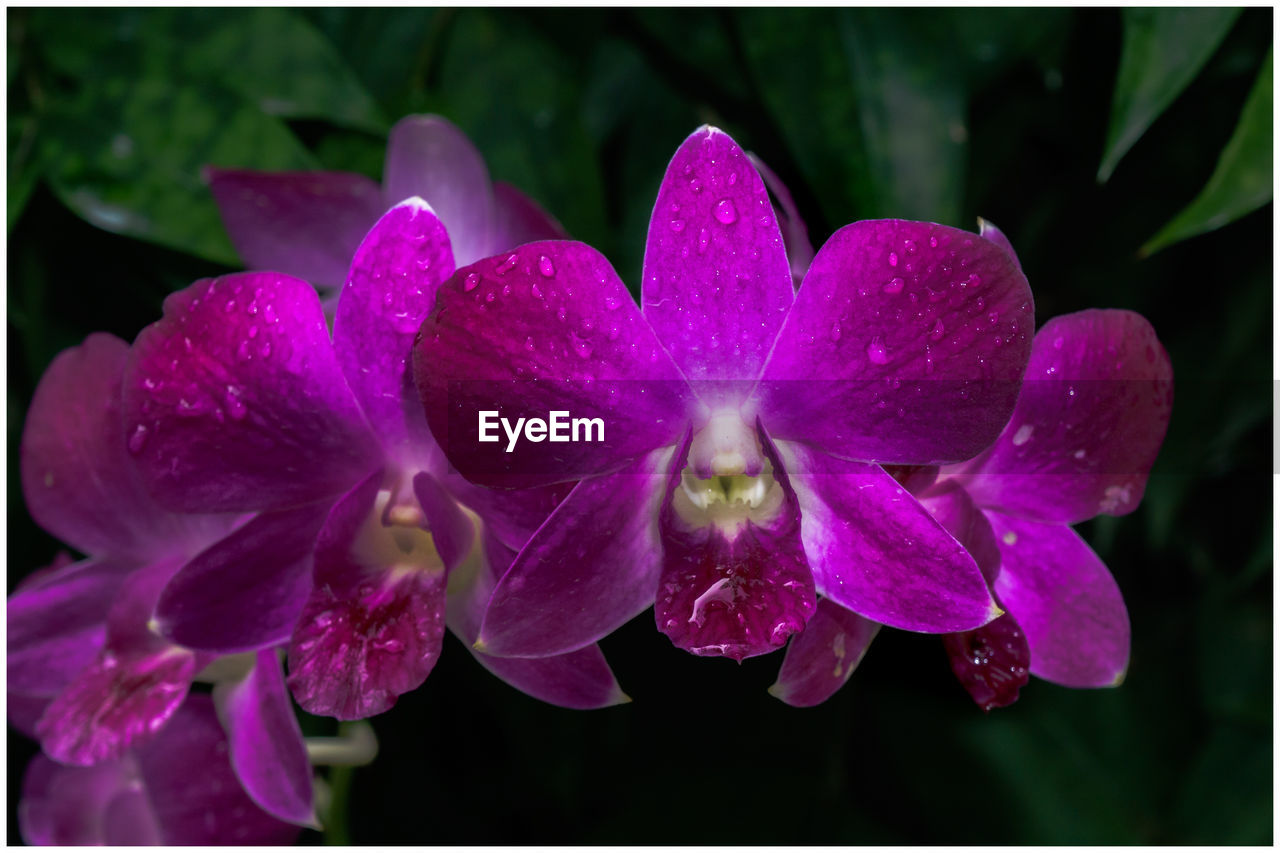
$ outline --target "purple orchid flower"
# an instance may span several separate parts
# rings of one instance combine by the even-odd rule
[[[1070,526],[1100,514],[1123,515],[1136,508],[1167,428],[1172,404],[1172,365],[1149,323],[1139,315],[1123,310],[1089,310],[1052,319],[1035,336],[1023,389],[1012,417],[995,443],[973,460],[936,469],[898,472],[907,486],[976,559],[1006,614],[975,630],[949,634],[943,638],[956,676],[984,710],[1013,703],[1030,674],[1068,687],[1107,687],[1121,683],[1129,656],[1129,622],[1121,594],[1106,566]],[[806,706],[821,703],[845,683],[879,627],[862,620],[852,620],[824,601],[805,632],[793,639],[772,692],[791,705]],[[1003,233],[983,222],[983,234],[1017,259]]]
[[[656,623],[681,649],[739,659],[773,650],[811,619],[817,593],[872,619],[912,630],[946,632],[975,628],[999,614],[974,559],[877,463],[930,464],[969,458],[993,441],[1013,408],[1030,344],[1031,295],[1024,277],[1001,249],[976,235],[924,222],[857,222],[838,231],[817,254],[797,294],[779,228],[759,173],[727,134],[705,126],[685,140],[668,167],[650,222],[639,311],[606,259],[582,243],[541,241],[460,269],[445,284],[415,346],[415,375],[430,426],[458,471],[476,482],[523,486],[582,478],[521,551],[493,591],[477,645],[494,654],[527,657],[564,653],[588,645],[655,603]],[[527,442],[479,443],[478,416],[489,409],[510,420],[563,411],[603,422],[603,440],[541,445],[544,433],[526,430]]]
[[[92,556],[79,564],[65,558],[27,579],[9,599],[7,672],[11,723],[40,740],[47,756],[64,764],[86,767],[121,762],[129,752],[145,748],[169,726],[195,680],[216,682],[215,694],[228,693],[225,723],[231,732],[273,731],[275,762],[260,749],[233,752],[236,773],[261,807],[284,821],[314,825],[310,776],[301,737],[273,651],[263,650],[255,667],[228,667],[226,660],[166,641],[155,633],[151,615],[162,589],[183,563],[211,550],[230,551],[251,564],[254,558],[237,545],[260,521],[218,515],[188,516],[168,512],[145,492],[126,448],[121,417],[121,379],[128,353],[127,345],[110,335],[96,334],[56,358],[38,386],[27,421],[21,451],[23,486],[32,514],[43,526]],[[229,686],[247,672],[254,674],[249,686]],[[291,784],[277,784],[282,772]]]
[[[509,184],[491,182],[483,159],[461,130],[440,116],[416,115],[400,119],[389,135],[382,186],[361,175],[342,172],[272,172],[207,168],[206,177],[234,247],[250,269],[278,271],[309,281],[326,292],[339,290],[358,247],[373,224],[392,206],[415,195],[428,201],[449,232],[455,261],[460,266],[528,241],[564,237],[564,229],[533,201]]]
[[[304,281],[276,273],[246,273],[198,283],[166,299],[163,319],[140,333],[125,381],[125,418],[132,451],[150,489],[171,505],[193,512],[256,511],[286,521],[287,530],[266,530],[252,542],[257,554],[280,558],[245,567],[229,552],[210,551],[185,566],[166,587],[156,610],[160,632],[174,642],[218,654],[271,645],[288,645],[289,686],[301,706],[313,713],[354,720],[387,710],[399,695],[420,685],[436,663],[446,624],[470,646],[490,575],[506,567],[490,565],[476,531],[480,523],[509,549],[520,546],[561,495],[552,489],[499,499],[452,476],[426,427],[407,366],[414,335],[454,265],[446,229],[428,205],[417,198],[400,203],[380,219],[356,252],[329,338],[317,293]],[[597,647],[544,663],[488,665],[512,685],[546,701],[577,708],[601,707],[626,700]]]
[[[40,755],[31,761],[25,775],[18,811],[19,830],[26,843],[44,845],[166,845],[289,844],[299,835],[299,827],[272,817],[251,799],[238,783],[227,754],[233,749],[218,721],[213,702],[207,694],[188,696],[153,740],[137,745],[118,758],[88,767],[67,767]]]

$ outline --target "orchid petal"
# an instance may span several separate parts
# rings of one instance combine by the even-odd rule
[[[145,791],[131,785],[118,793],[107,804],[102,817],[102,842],[107,846],[157,846],[163,843],[160,827],[156,823]]]
[[[542,657],[574,651],[597,641],[652,605],[663,560],[657,520],[670,474],[672,449],[657,450],[619,472],[580,482],[538,530],[496,585],[475,646],[481,652],[507,657]]]
[[[568,240],[568,234],[560,223],[533,200],[512,185],[500,181],[493,184],[495,207],[494,231],[491,245],[493,252],[502,252],[526,243],[544,240]]]
[[[171,641],[190,648],[219,653],[233,653],[278,645],[288,640],[311,586],[312,553],[318,531],[327,516],[328,506],[323,504],[261,515],[194,558],[179,571],[164,590],[155,612],[159,632]]]
[[[1002,552],[1002,567],[995,586],[997,597],[1022,628],[1030,648],[1030,672],[1036,676],[1069,687],[1103,687],[1119,685],[1127,668],[1130,644],[1130,626],[1124,601],[1113,577],[1095,553],[1074,531],[1064,525],[1042,524],[993,512],[988,513]]]
[[[387,711],[399,696],[422,685],[439,657],[444,631],[445,572],[410,568],[376,573],[360,572],[360,585],[336,589],[328,585],[316,588],[306,604],[289,647],[289,686],[300,706],[309,713],[353,721]]]
[[[470,649],[471,653],[484,668],[508,684],[535,698],[558,706],[582,710],[602,708],[630,701],[620,688],[598,645],[594,644],[570,653],[540,658],[502,658],[484,654],[471,647],[478,636],[486,606],[500,576],[510,564],[517,552],[504,545],[491,532],[487,535],[482,557],[478,559],[471,577],[464,583],[454,583],[453,578],[463,579],[460,572],[452,576],[447,601],[449,627]]]
[[[18,822],[22,838],[27,844],[45,846],[105,844],[102,817],[108,806],[128,783],[132,769],[131,762],[108,762],[84,768],[59,765],[42,755],[37,755],[28,765],[22,782],[22,795],[17,807]]]
[[[50,704],[37,724],[37,731],[46,754],[62,763],[84,766],[119,758],[131,747],[156,733],[175,712],[187,694],[196,670],[194,653],[175,646],[163,646],[155,650],[119,655],[106,650],[62,692]]]
[[[440,482],[425,471],[414,475],[413,484],[414,493],[425,517],[427,530],[431,533],[434,545],[447,572],[455,569],[471,549],[475,536],[475,526]]]
[[[421,447],[432,442],[413,384],[409,362],[415,335],[435,301],[437,287],[455,271],[447,234],[431,208],[415,197],[398,204],[378,220],[355,254],[347,282],[338,304],[333,330],[333,345],[342,370],[383,447],[394,458],[409,464],[421,456]]]
[[[40,739],[35,727],[51,701],[51,695],[32,695],[16,692],[10,688],[6,695],[6,707],[7,721],[10,726],[33,740]],[[92,663],[91,659],[85,665]]]
[[[475,512],[502,543],[513,550],[519,550],[545,521],[547,517],[576,486],[576,482],[561,483],[526,489],[492,489],[472,484],[455,471],[444,470],[438,473],[438,477],[458,502]]]
[[[281,667],[274,650],[262,650],[257,653],[255,665],[243,680],[215,685],[213,696],[219,718],[228,737],[232,765],[243,788],[263,810],[282,820],[304,826],[318,827],[313,807],[312,774],[301,732],[281,671]]]
[[[1033,323],[1031,294],[1027,282],[1001,249],[973,234],[930,223],[882,220],[853,223],[837,231],[818,252],[800,289],[761,379],[759,410],[775,438],[808,443],[843,458],[898,464],[929,464],[967,459],[991,444],[1012,412],[1028,357]]]
[[[44,696],[55,695],[96,658],[105,641],[106,619],[113,599],[129,571],[117,565],[88,560],[64,569],[59,577],[47,579],[43,584],[17,591],[7,602],[7,688],[11,691]]]
[[[319,286],[337,288],[345,281],[352,257],[371,224],[386,210],[380,185],[361,175],[342,172],[270,172],[208,168],[204,173],[233,246],[250,270],[270,270],[301,278]]]
[[[979,235],[1003,249],[1020,272],[1022,267],[1019,259],[1011,243],[1001,230],[992,223],[979,217]]]
[[[650,219],[642,282],[642,312],[689,380],[750,380],[757,377],[794,298],[785,247],[763,181],[740,147],[726,133],[705,125],[684,141],[669,163]]]
[[[767,188],[775,200],[775,209],[785,247],[794,286],[798,288],[815,255],[806,224],[803,220],[789,190],[779,177],[755,154],[748,152],[748,157],[759,172]]]
[[[797,499],[774,447],[761,432],[765,454],[773,464],[774,487],[783,492],[772,520],[758,524],[749,517],[730,532],[713,523],[691,524],[681,517],[672,500],[681,485],[680,472],[688,462],[685,451],[676,456],[661,513],[663,561],[655,604],[656,625],[677,647],[699,655],[724,655],[738,660],[774,651],[808,622],[816,606],[813,575],[808,565],[800,535],[800,512]]]
[[[1089,310],[1052,319],[1037,333],[1025,382],[1014,414],[993,447],[976,460],[956,468],[962,482],[979,505],[1044,522],[1075,523],[1101,514],[1122,515],[1133,510],[1142,498],[1149,473],[1167,430],[1172,404],[1172,371],[1170,361],[1149,323],[1137,313],[1120,310]]]
[[[198,844],[202,845],[255,844],[276,845],[290,843],[299,833],[298,827],[279,821],[258,807],[239,784],[228,759],[228,741],[218,721],[212,699],[206,695],[191,695],[167,727],[137,753],[137,761],[155,819],[166,844]]]
[[[426,200],[447,228],[456,264],[462,266],[491,253],[494,212],[493,192],[487,168],[479,152],[462,131],[442,117],[431,115],[416,115],[402,118],[390,132],[384,171],[384,197],[388,207],[415,195]]]
[[[791,638],[776,683],[768,689],[770,693],[792,707],[812,707],[826,701],[847,682],[859,664],[880,628],[878,623],[868,620],[834,603],[831,599],[820,598],[814,614],[804,629]]]
[[[216,535],[229,524],[225,519],[176,516],[148,496],[127,452],[120,406],[121,381],[130,348],[123,341],[104,333],[94,333],[78,347],[66,350],[55,358],[38,384],[26,421],[20,453],[23,490],[31,515],[42,527],[87,554],[139,561],[155,558]]]
[[[985,514],[977,508],[964,489],[952,481],[917,498],[929,512],[956,540],[960,542],[974,559],[988,584],[993,584],[1000,567],[1000,552],[989,522]]]
[[[315,292],[303,281],[271,273],[245,273],[197,283],[165,299],[163,319],[143,330],[136,341],[124,381],[124,403],[127,443],[154,494],[168,505],[188,511],[282,509],[340,493],[377,464],[378,448],[338,366]]]
[[[1010,705],[1017,701],[1020,689],[1028,683],[1031,657],[1028,641],[1012,614],[1006,613],[986,625],[971,631],[944,635],[943,640],[954,673],[976,704],[985,711]]]
[[[912,496],[878,466],[844,461],[797,445],[777,443],[799,501],[805,550],[820,594],[869,619],[905,630],[939,633],[966,630],[985,624],[1000,613],[973,558]]]
[[[459,271],[440,289],[435,310],[424,324],[414,352],[415,378],[431,429],[451,462],[468,479],[485,485],[530,486],[565,481],[612,471],[656,448],[674,444],[685,427],[691,397],[690,390],[604,257],[587,245],[569,242],[528,243],[507,255],[486,259]],[[512,447],[497,420],[498,414],[515,425],[518,418],[547,418],[558,410],[567,417],[598,418],[604,425],[598,440],[545,444],[521,439]],[[491,443],[479,442],[479,412],[493,411]]]

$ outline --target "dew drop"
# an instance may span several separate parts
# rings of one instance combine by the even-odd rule
[[[991,324],[998,324],[1000,316],[998,311],[991,311],[988,315],[988,319]]]
[[[552,260],[547,256],[544,255],[539,257],[538,266],[540,274],[545,277],[550,278],[555,275],[555,269]]]
[[[516,266],[518,262],[518,256],[513,253],[508,256],[505,260],[495,271],[499,276],[504,275]]]
[[[242,361],[249,361],[252,357],[248,340],[242,340],[237,349],[237,357]]]
[[[705,252],[708,246],[710,237],[708,230],[704,228],[700,230],[698,241],[698,250],[700,254]]]
[[[573,343],[576,354],[582,359],[586,359],[591,356],[593,349],[592,345],[586,340],[573,336]]]
[[[467,275],[464,281],[464,291],[468,292],[474,290],[479,284],[480,278],[478,274],[473,272]]]
[[[889,354],[878,336],[877,335],[867,347],[867,357],[873,363],[880,365],[888,363],[889,359]]]
[[[536,282],[531,285],[531,293],[534,298],[541,299],[544,297],[541,291]]]
[[[1060,336],[1055,338],[1053,342],[1053,347],[1058,350],[1062,349],[1064,342],[1064,338]]]
[[[223,309],[225,313],[232,313],[236,308],[236,304],[235,300],[229,300],[224,304]]]
[[[224,402],[226,407],[227,412],[233,420],[241,420],[246,416],[247,410],[246,406],[239,396],[240,391],[231,385],[227,389]]]
[[[670,222],[670,227],[673,232],[679,233],[685,228],[685,221],[681,219],[672,219]]]
[[[894,276],[895,277],[885,284],[883,289],[885,293],[892,294],[900,293],[904,289],[905,283],[903,278]]]
[[[1034,432],[1034,426],[1031,424],[1023,424],[1015,433],[1012,439],[1013,446],[1021,446],[1025,444],[1031,439]]]
[[[259,351],[262,357],[265,358],[269,357],[272,351],[271,342],[264,340],[259,347]]]
[[[535,348],[535,344],[533,338],[529,335],[524,342],[524,348],[528,351],[532,352]]]
[[[931,248],[935,248],[939,245],[937,239],[935,236],[931,236],[929,242]]]
[[[942,339],[945,333],[945,327],[941,319],[936,319],[929,333],[929,338],[933,341],[938,341]]]
[[[841,326],[839,320],[834,321],[830,331],[830,337],[833,342],[839,341],[842,334]]]
[[[145,445],[148,435],[148,429],[145,425],[139,424],[135,428],[130,436],[128,443],[128,448],[131,453],[136,455],[142,451]]]
[[[277,323],[279,319],[272,305],[268,303],[263,309],[263,317],[266,323],[271,324]]]
[[[496,298],[495,292],[490,291],[484,295],[485,302],[490,303],[494,302]]]
[[[894,252],[890,252],[888,258],[888,262],[891,267],[896,267],[898,263],[898,255]]]
[[[731,224],[737,220],[737,211],[732,200],[728,198],[724,198],[719,201],[715,207],[713,212],[716,219],[722,224],[727,225]]]

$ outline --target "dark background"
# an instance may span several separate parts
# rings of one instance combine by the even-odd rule
[[[40,375],[56,352],[103,328],[129,340],[158,316],[164,294],[237,265],[198,173],[199,165],[345,169],[379,177],[386,129],[406,112],[439,112],[463,127],[485,156],[493,176],[526,189],[637,286],[648,217],[667,159],[698,124],[713,122],[764,158],[791,188],[817,247],[837,227],[860,218],[897,215],[974,228],[979,214],[1000,225],[1016,246],[1036,297],[1037,321],[1089,307],[1133,308],[1150,318],[1173,359],[1177,387],[1171,428],[1142,506],[1130,517],[1087,522],[1080,530],[1115,573],[1130,608],[1134,647],[1127,682],[1117,690],[1075,691],[1033,680],[1015,706],[984,715],[953,679],[937,638],[884,630],[848,686],[820,708],[794,711],[768,696],[781,654],[734,663],[679,653],[644,614],[602,644],[632,704],[586,714],[557,709],[525,697],[483,672],[453,637],[428,683],[374,722],[383,754],[352,777],[344,837],[354,843],[1076,843],[1271,843],[1272,818],[1271,206],[1141,259],[1137,251],[1196,196],[1213,172],[1273,41],[1271,10],[1245,10],[1190,85],[1150,126],[1103,185],[1098,180],[1125,31],[1120,10],[341,10],[223,10],[8,10],[8,590],[60,547],[28,518],[15,459],[26,407]],[[21,773],[35,746],[9,730],[9,839]],[[327,840],[344,840],[340,819]]]

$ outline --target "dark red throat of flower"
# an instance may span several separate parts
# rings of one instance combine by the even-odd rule
[[[1018,700],[1020,688],[1029,681],[1030,650],[1026,639],[1020,627],[1010,614],[1006,613],[984,626],[972,631],[944,635],[943,639],[950,661],[952,670],[978,706],[985,711],[1010,705]]]

